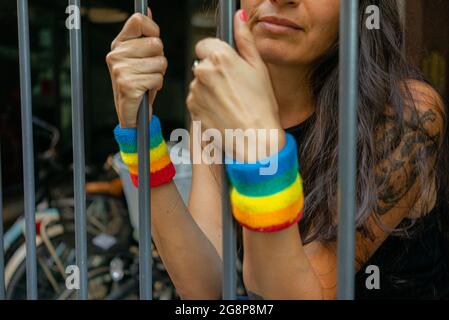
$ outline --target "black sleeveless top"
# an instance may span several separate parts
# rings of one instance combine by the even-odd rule
[[[387,238],[355,276],[355,299],[449,299],[449,252],[447,240],[444,240],[438,226],[438,215],[442,213],[441,209],[438,205],[425,216],[417,220],[408,232],[409,237],[391,235]],[[303,132],[311,121],[312,116],[300,124],[286,129],[285,131],[293,135],[298,145],[301,144]],[[371,284],[372,278],[368,279],[373,273],[367,267],[372,265],[378,267],[380,289],[368,289],[366,283]],[[405,219],[401,224],[407,225],[411,221]]]

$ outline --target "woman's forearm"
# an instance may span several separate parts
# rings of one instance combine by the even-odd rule
[[[303,245],[302,247],[299,231],[297,225],[293,226],[280,232],[270,233],[253,232],[244,228],[243,232],[244,248],[244,277],[247,290],[253,294],[261,297],[264,299],[323,299],[323,291],[320,282],[313,269],[307,257]]]
[[[301,219],[304,206],[304,198],[297,153],[297,145],[294,137],[281,131],[279,137],[277,153],[265,158],[265,164],[260,161],[253,163],[240,163],[228,162],[227,168],[233,187],[231,195],[234,217],[243,227],[244,259],[243,264],[244,280],[249,292],[257,296],[270,299],[318,299],[322,297],[322,290],[320,282],[315,274],[302,245],[297,222]],[[268,167],[266,163],[275,164],[275,170],[266,173]]]
[[[219,299],[221,295],[221,281],[222,265],[220,257],[211,243],[192,218],[179,193],[174,183],[173,182],[151,189],[152,231],[152,235],[158,251],[181,299]]]
[[[148,127],[150,135],[149,147],[150,155],[150,172],[152,223],[152,233],[155,244],[167,270],[181,297],[187,299],[208,299],[220,298],[221,265],[219,256],[212,244],[194,221],[182,199],[173,181],[176,171],[174,165],[171,161],[168,148],[162,135],[161,125],[157,116],[153,114]],[[119,125],[114,129],[114,134],[119,146],[122,160],[128,167],[132,182],[135,187],[139,186],[137,143],[137,128],[123,128]]]

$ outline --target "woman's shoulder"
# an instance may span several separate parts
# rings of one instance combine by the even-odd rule
[[[400,209],[399,217],[418,217],[429,212],[435,204],[435,198],[436,168],[444,139],[445,123],[445,114],[444,105],[441,98],[433,88],[424,82],[416,80],[404,80],[401,84],[401,104],[395,103],[396,108],[387,108],[385,120],[378,124],[376,132],[376,147],[379,152],[376,156],[376,163],[375,172],[379,196],[379,202],[377,206],[378,213],[382,214],[397,208],[399,204],[410,209],[405,211]]]
[[[381,121],[376,125],[376,135],[379,140],[376,142],[387,144],[391,148],[401,145],[405,146],[405,150],[409,150],[417,145],[421,144],[425,145],[424,141],[428,141],[437,152],[443,140],[447,125],[447,110],[442,98],[436,90],[429,84],[423,81],[414,79],[404,79],[399,85],[400,90],[399,97],[396,95],[395,107],[391,105],[387,105]]]
[[[407,86],[409,90],[411,90],[413,94],[414,92],[416,98],[419,96],[426,97],[434,101],[439,100],[441,100],[441,97],[431,84],[428,83],[422,80],[414,79],[403,79],[401,82],[401,86]]]
[[[443,125],[446,112],[443,100],[440,94],[429,84],[423,81],[412,79],[406,79],[401,82],[402,96],[405,108],[404,111],[408,112],[412,106],[421,115],[432,114]]]

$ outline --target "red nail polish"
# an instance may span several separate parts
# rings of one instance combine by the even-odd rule
[[[241,12],[241,15],[240,16],[242,21],[247,22],[248,22],[248,17],[247,13],[245,9],[244,8]]]

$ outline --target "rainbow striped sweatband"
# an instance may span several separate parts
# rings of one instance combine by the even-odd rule
[[[150,183],[151,187],[156,187],[169,182],[172,180],[176,173],[175,167],[171,161],[165,141],[163,138],[161,128],[160,122],[157,116],[153,115],[149,124],[150,139],[149,143],[150,155]],[[119,147],[122,160],[128,167],[133,184],[138,188],[138,162],[137,139],[137,128],[122,128],[118,124],[114,130],[114,135]]]
[[[226,169],[232,185],[231,192],[231,204],[234,217],[240,224],[250,230],[262,232],[271,232],[283,230],[298,222],[302,216],[304,200],[301,176],[300,177],[296,142],[292,134],[286,133],[286,145],[276,154],[256,163],[243,163],[226,157]],[[272,175],[261,175],[261,168],[268,168],[273,161],[277,161],[277,171]]]

